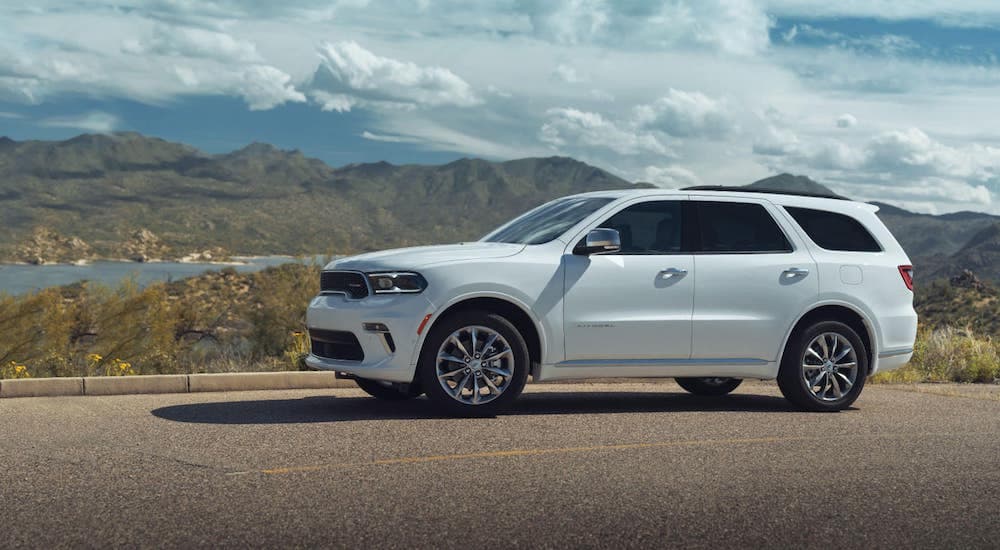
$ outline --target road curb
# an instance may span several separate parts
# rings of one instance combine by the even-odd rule
[[[0,398],[106,395],[118,395],[265,390],[354,388],[355,384],[350,380],[336,379],[333,372],[266,372],[262,373],[238,373],[171,375],[148,375],[113,377],[71,377],[28,379],[10,379],[0,380]]]

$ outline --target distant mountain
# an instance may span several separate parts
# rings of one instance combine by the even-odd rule
[[[257,143],[227,154],[209,155],[191,147],[133,133],[82,136],[60,142],[0,140],[0,260],[64,261],[79,258],[83,250],[93,257],[151,257],[144,244],[155,243],[154,251],[169,250],[173,256],[219,247],[233,254],[347,253],[380,248],[475,239],[515,215],[555,197],[578,192],[634,187],[631,183],[585,163],[564,157],[534,158],[504,162],[464,159],[440,166],[396,165],[382,162],[334,168],[300,153]],[[136,231],[146,229],[140,246],[135,244]]]
[[[761,189],[785,192],[832,195],[838,197],[842,196],[837,194],[827,187],[805,176],[799,176],[785,173],[762,179],[745,186],[751,189]]]
[[[587,191],[650,186],[629,182],[593,166],[565,157],[531,158],[500,162],[464,158],[444,165],[395,165],[385,162],[354,164],[336,168],[297,152],[258,142],[227,154],[209,155],[192,147],[134,133],[83,135],[64,141],[0,141],[0,261],[66,261],[89,257],[153,258],[182,256],[206,250],[212,254],[286,254],[347,253],[391,247],[475,239],[513,216],[554,197]],[[919,278],[956,275],[966,268],[987,279],[1000,279],[997,238],[1000,216],[964,211],[940,216],[915,213],[877,202],[880,216],[911,256]],[[747,185],[754,189],[833,194],[831,189],[802,175],[780,174]]]

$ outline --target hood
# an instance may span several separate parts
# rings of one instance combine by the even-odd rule
[[[458,262],[470,260],[498,258],[515,255],[526,247],[522,244],[478,242],[468,242],[458,244],[412,247],[361,254],[336,260],[327,265],[325,269],[345,269],[362,271],[383,270],[415,270],[432,265],[451,262]]]

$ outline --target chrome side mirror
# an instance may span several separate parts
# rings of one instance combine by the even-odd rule
[[[621,248],[620,234],[617,230],[606,228],[597,228],[590,231],[583,242],[575,248],[574,254],[581,255],[588,255],[619,252]]]

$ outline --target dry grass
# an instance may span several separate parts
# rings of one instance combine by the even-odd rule
[[[876,375],[871,381],[879,383],[961,382],[988,383],[1000,383],[1000,340],[987,335],[977,334],[970,330],[950,327],[920,331],[915,344],[913,357],[907,365],[901,368]]]

